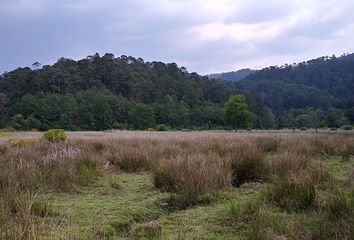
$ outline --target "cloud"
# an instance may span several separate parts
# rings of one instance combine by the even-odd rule
[[[110,52],[118,55],[125,54],[150,60],[172,61],[185,66],[191,71],[205,73],[234,70],[245,67],[259,68],[271,65],[296,62],[324,55],[339,54],[347,52],[354,52],[354,17],[351,12],[354,8],[354,3],[350,0],[294,0],[290,1],[276,0],[248,0],[133,0],[127,1],[117,0],[0,0],[0,48],[2,56],[0,60],[0,72],[22,66],[30,66],[33,62],[52,63],[61,56],[78,59],[97,52],[101,53]]]

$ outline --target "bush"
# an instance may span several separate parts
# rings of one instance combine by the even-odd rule
[[[316,195],[315,186],[309,178],[304,177],[300,177],[296,178],[287,177],[278,180],[271,185],[267,190],[266,196],[268,200],[287,210],[307,210],[315,205]]]
[[[164,124],[160,124],[156,126],[156,131],[169,131],[170,130],[169,127]]]
[[[53,129],[49,130],[43,134],[43,138],[48,141],[52,142],[65,141],[67,139],[67,135],[63,129]]]
[[[344,125],[340,127],[344,130],[347,130],[348,131],[353,129],[353,126],[349,125]]]

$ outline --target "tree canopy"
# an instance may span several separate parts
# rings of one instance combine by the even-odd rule
[[[229,98],[229,99],[225,104],[225,119],[226,123],[236,130],[236,131],[241,128],[246,128],[250,126],[251,114],[251,113],[248,109],[248,105],[247,105],[245,96],[241,95],[234,95]]]

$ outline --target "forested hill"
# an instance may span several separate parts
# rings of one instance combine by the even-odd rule
[[[340,124],[349,123],[348,119],[354,122],[354,54],[350,54],[339,57],[323,57],[308,61],[290,65],[268,67],[251,74],[239,81],[233,82],[228,82],[227,84],[237,90],[254,92],[260,95],[266,106],[270,108],[279,120],[278,125],[279,127],[292,125],[298,115],[302,116],[306,115],[315,120],[307,120],[311,122],[321,119],[326,119],[328,110],[342,120],[335,124],[329,124],[335,126],[339,126]]]
[[[325,57],[297,64],[266,68],[255,72],[238,81],[220,81],[189,72],[183,67],[178,67],[176,63],[146,62],[140,58],[123,56],[119,57],[107,53],[103,56],[95,55],[76,61],[62,57],[52,66],[36,63],[30,68],[20,68],[0,75],[0,128],[8,127],[20,130],[58,128],[64,128],[70,130],[100,130],[116,128],[123,129],[145,129],[163,124],[175,129],[198,127],[204,129],[217,128],[225,125],[223,106],[231,94],[240,93],[245,95],[252,114],[252,128],[294,127],[313,127],[319,123],[323,126],[336,127],[354,123],[354,54],[340,57]]]
[[[241,69],[241,70],[229,72],[212,74],[211,74],[207,76],[211,79],[216,79],[226,81],[232,81],[230,82],[238,81],[242,79],[255,72],[255,70],[247,69]]]
[[[309,106],[317,108],[321,108],[325,109],[332,106],[346,108],[354,106],[354,54],[337,57],[324,57],[297,64],[266,68],[248,76],[244,79],[234,84],[238,89],[257,91],[263,93],[265,102],[269,106],[276,112],[282,111],[291,108],[301,108]]]
[[[136,59],[128,56],[115,57],[111,54],[106,54],[102,57],[97,54],[78,61],[64,58],[59,59],[54,65],[41,67],[39,63],[34,64],[32,68],[19,68],[0,76],[0,127],[12,126],[17,129],[39,128],[44,129],[55,127],[70,129],[85,129],[96,130],[129,127],[143,129],[156,126],[156,124],[163,123],[175,128],[207,125],[212,126],[223,125],[222,106],[231,93],[230,89],[215,80],[211,80],[196,73],[188,73],[184,67],[179,68],[175,63],[147,62],[140,58]]]

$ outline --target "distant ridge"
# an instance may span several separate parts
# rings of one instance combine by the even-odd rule
[[[242,79],[255,72],[257,71],[248,68],[247,69],[243,69],[236,71],[221,73],[211,74],[207,76],[211,79],[216,79],[225,81],[229,81],[233,82],[238,81]]]

